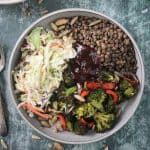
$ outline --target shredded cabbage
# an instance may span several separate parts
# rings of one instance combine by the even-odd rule
[[[20,97],[21,101],[27,101],[34,105],[38,105],[42,107],[43,107],[48,103],[49,99],[54,91],[55,90],[59,87],[60,83],[63,79],[63,72],[66,67],[67,67],[67,63],[70,59],[75,57],[76,56],[76,52],[73,48],[72,46],[72,42],[71,38],[65,37],[62,38],[64,39],[57,39],[52,31],[47,31],[45,30],[41,27],[37,27],[37,28],[33,30],[29,36],[27,38],[27,45],[21,49],[22,53],[22,57],[21,60],[22,60],[18,65],[14,71],[14,75],[15,85],[16,89],[20,91],[22,93]]]

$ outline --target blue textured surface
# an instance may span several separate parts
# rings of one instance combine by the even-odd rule
[[[5,139],[9,146],[9,150],[48,150],[48,143],[53,142],[43,137],[40,141],[33,141],[30,136],[33,134],[39,135],[30,128],[24,120],[19,116],[17,111],[10,97],[7,85],[7,68],[10,55],[13,47],[15,43],[19,36],[24,30],[27,27],[40,16],[38,12],[41,9],[45,7],[50,11],[52,11],[63,8],[78,7],[82,8],[86,8],[98,11],[110,16],[115,19],[123,25],[133,36],[137,42],[142,54],[144,62],[146,75],[145,88],[141,103],[133,117],[130,120],[122,129],[112,136],[102,141],[90,144],[82,145],[64,145],[65,150],[102,150],[105,143],[109,144],[110,150],[150,150],[150,116],[149,118],[150,110],[149,100],[150,94],[150,68],[149,66],[150,60],[150,1],[148,0],[46,0],[41,4],[43,5],[38,5],[35,0],[30,0],[29,3],[32,7],[32,16],[24,16],[23,11],[24,4],[15,5],[11,6],[0,6],[0,42],[3,46],[6,54],[6,68],[0,76],[0,83],[3,94],[7,106],[9,117],[9,135]],[[0,145],[0,150],[3,148]]]

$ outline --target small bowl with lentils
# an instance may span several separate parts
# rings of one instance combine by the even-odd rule
[[[14,48],[10,59],[8,72],[9,76],[8,80],[12,98],[16,105],[17,109],[23,118],[37,131],[46,137],[53,140],[69,144],[80,144],[94,142],[108,137],[113,134],[124,126],[134,113],[138,106],[143,92],[144,82],[144,68],[142,58],[138,46],[128,31],[120,24],[111,18],[103,14],[94,11],[83,9],[65,9],[53,12],[41,18],[26,29],[17,42]]]

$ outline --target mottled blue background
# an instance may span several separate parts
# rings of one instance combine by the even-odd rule
[[[9,136],[3,139],[8,143],[10,150],[48,150],[48,143],[53,142],[43,137],[41,141],[33,141],[30,136],[33,134],[39,135],[30,128],[24,120],[19,116],[17,111],[15,107],[10,98],[8,89],[7,84],[7,68],[10,55],[13,47],[16,41],[20,35],[24,30],[27,27],[34,21],[40,17],[39,10],[46,7],[49,11],[53,11],[58,9],[74,7],[86,8],[98,11],[110,16],[115,19],[123,25],[133,36],[137,42],[140,48],[144,62],[146,75],[145,88],[143,96],[139,107],[134,115],[126,125],[122,129],[112,136],[102,141],[90,144],[80,145],[64,145],[65,150],[102,150],[105,143],[109,144],[110,150],[150,150],[150,107],[149,103],[150,91],[150,30],[150,0],[46,0],[40,5],[37,4],[36,0],[30,0],[28,4],[32,6],[32,16],[24,16],[23,10],[24,4],[15,5],[11,6],[0,6],[0,42],[3,46],[6,54],[6,68],[0,76],[0,83],[2,92],[7,106],[9,117]],[[0,145],[0,150],[3,148]]]

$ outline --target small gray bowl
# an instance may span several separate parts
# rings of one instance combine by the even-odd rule
[[[50,139],[60,142],[70,144],[80,144],[93,142],[101,140],[110,136],[123,127],[132,116],[137,108],[140,102],[144,87],[144,67],[141,55],[138,47],[136,43],[132,37],[126,29],[121,25],[117,22],[111,18],[103,14],[94,11],[83,9],[78,8],[75,8],[71,9],[65,9],[53,12],[39,19],[28,27],[22,34],[18,40],[12,52],[12,54],[10,58],[8,72],[8,78],[9,88],[12,99],[13,100],[15,104],[17,109],[22,117],[26,120],[31,127],[44,136]],[[41,127],[39,123],[36,119],[32,118],[29,117],[26,112],[22,109],[18,109],[17,106],[19,102],[18,101],[15,94],[14,89],[14,85],[12,77],[12,71],[15,67],[19,58],[20,52],[20,48],[25,38],[30,32],[32,29],[38,26],[47,26],[48,23],[53,21],[56,19],[64,17],[79,16],[77,15],[82,15],[91,17],[104,18],[119,26],[128,36],[131,40],[134,46],[137,62],[138,67],[137,74],[138,77],[140,82],[140,85],[138,93],[135,97],[128,101],[123,104],[122,107],[123,111],[121,116],[117,124],[110,130],[106,132],[102,133],[93,133],[82,136],[73,134],[73,133],[65,131],[66,132],[57,133],[53,133],[52,129],[46,128]]]

